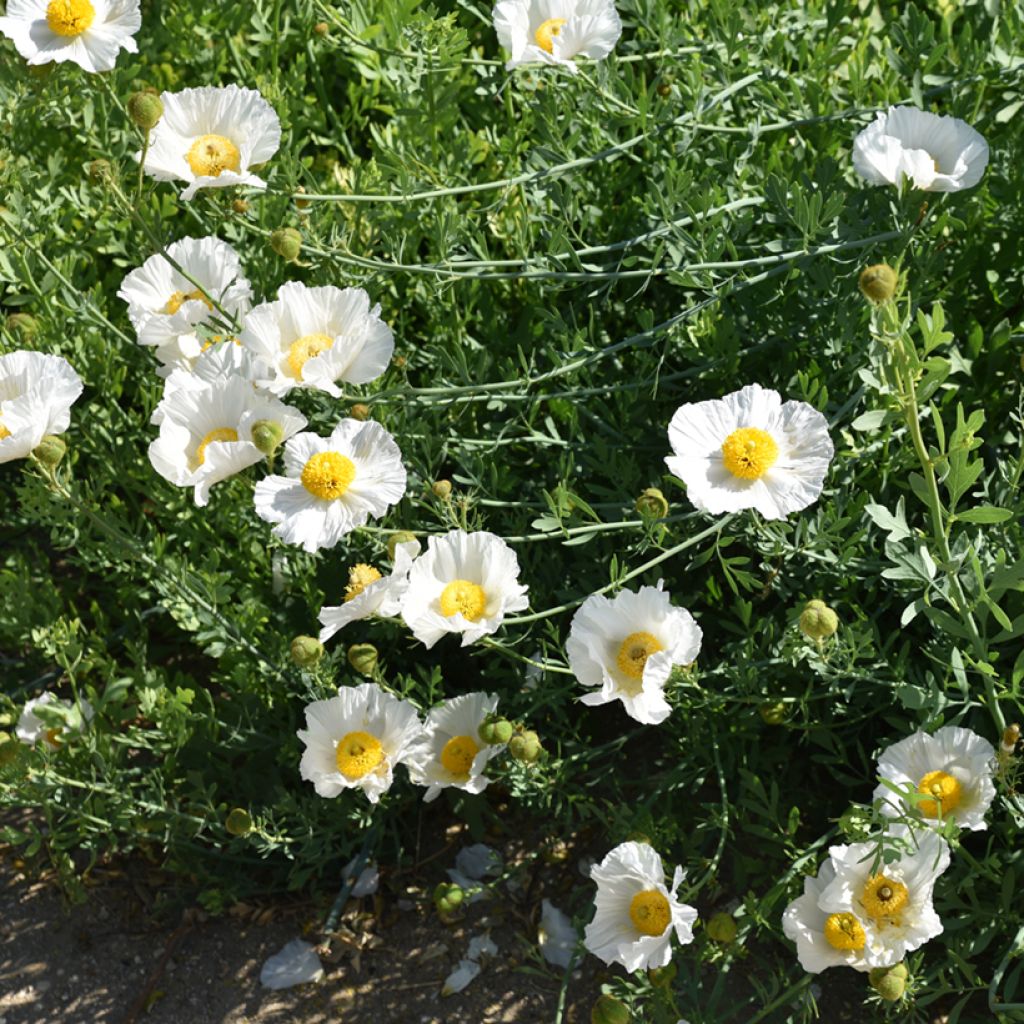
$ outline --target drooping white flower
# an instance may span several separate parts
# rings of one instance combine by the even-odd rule
[[[673,931],[681,945],[693,940],[692,927],[698,916],[696,909],[680,902],[675,895],[684,878],[681,867],[676,867],[671,888],[667,888],[661,858],[653,848],[644,843],[626,842],[613,849],[600,864],[592,867],[591,876],[597,884],[594,919],[585,927],[585,947],[607,964],[618,962],[631,972],[646,968],[664,967],[672,959],[671,938]]]
[[[974,830],[987,829],[985,815],[995,796],[992,774],[996,753],[992,744],[969,729],[946,725],[931,735],[919,731],[885,749],[879,757],[877,771],[879,778],[903,789],[909,788],[925,798],[918,801],[907,801],[886,784],[880,784],[875,790],[874,799],[881,802],[881,812],[892,817],[917,814],[931,821],[954,820],[959,827]]]
[[[394,350],[394,339],[390,328],[380,317],[380,304],[371,307],[368,294],[362,288],[309,287],[299,282],[288,282],[279,289],[277,300],[256,306],[247,319],[241,337],[242,343],[269,366],[269,375],[259,383],[272,393],[283,395],[295,387],[311,387],[338,397],[342,394],[336,382],[360,384],[374,380],[386,371]]]
[[[76,706],[69,701],[62,700],[50,691],[46,691],[38,697],[28,700],[22,710],[15,728],[15,734],[18,740],[27,745],[36,745],[40,740],[51,749],[59,749],[62,745],[61,736],[68,732],[78,732],[95,717],[93,708],[87,700],[80,698]],[[61,724],[54,724],[53,720],[45,720],[37,714],[37,708],[47,707],[54,711],[59,711]]]
[[[253,440],[253,428],[257,423],[270,422],[280,426],[282,440],[289,438],[306,426],[306,418],[296,410],[269,396],[260,394],[244,378],[231,378],[217,383],[173,390],[164,397],[154,414],[154,422],[159,424],[160,434],[149,446],[149,460],[159,474],[177,486],[194,488],[194,501],[199,506],[207,505],[211,486],[264,459],[264,454]]]
[[[304,780],[311,781],[320,796],[331,798],[350,788],[361,788],[372,804],[392,785],[394,768],[407,761],[409,753],[421,731],[421,725],[415,706],[388,693],[375,683],[364,683],[354,687],[340,687],[336,697],[311,703],[305,707],[307,730],[299,730],[297,734],[306,746],[301,759],[300,774]]]
[[[809,404],[797,401],[782,402],[779,393],[753,383],[720,399],[686,404],[675,411],[669,426],[669,438],[674,454],[664,459],[670,470],[686,484],[688,496],[696,507],[716,515],[752,507],[767,519],[781,519],[812,504],[819,496],[834,451],[825,418]]]
[[[338,606],[323,606],[319,614],[319,619],[323,627],[319,635],[320,642],[325,643],[349,623],[375,615],[390,617],[398,615],[407,588],[409,571],[413,561],[420,551],[419,541],[413,540],[396,545],[392,573],[384,577],[377,569],[363,563],[357,564],[350,569],[343,603]]]
[[[183,181],[188,184],[181,194],[182,200],[190,200],[200,188],[242,185],[263,189],[267,183],[251,169],[270,160],[280,146],[281,128],[276,113],[257,91],[231,84],[225,87],[210,86],[160,93],[165,113],[152,131],[144,165],[145,172],[160,181]]]
[[[480,728],[487,716],[497,710],[498,696],[475,692],[448,699],[429,711],[420,739],[410,755],[409,770],[411,779],[415,784],[428,787],[423,800],[430,802],[437,798],[443,788],[453,787],[473,794],[482,792],[490,781],[484,773],[488,761],[503,750],[503,745],[486,744],[480,735]]]
[[[41,353],[19,350],[0,356],[0,463],[27,457],[46,435],[64,433],[70,424],[70,408],[84,390],[80,377],[63,357]]]
[[[642,723],[657,724],[669,717],[671,709],[662,693],[673,666],[690,664],[697,658],[703,634],[687,610],[673,606],[659,579],[656,587],[641,587],[638,592],[623,590],[611,599],[599,594],[590,595],[574,616],[566,649],[570,666],[582,686],[600,688],[579,698],[584,704],[599,705],[620,699],[628,715]]]
[[[523,63],[539,62],[562,66],[575,74],[577,69],[572,59],[581,54],[595,60],[603,59],[612,51],[622,32],[622,25],[613,0],[498,0],[492,12],[493,23],[500,44],[512,54],[505,67],[509,70]]]
[[[286,476],[269,476],[257,484],[254,497],[257,515],[275,525],[274,533],[288,543],[300,545],[309,553],[335,545],[344,535],[365,524],[369,515],[377,519],[404,496],[406,485],[406,472],[402,464],[400,450],[391,435],[377,422],[342,419],[327,439],[310,432],[300,433],[286,443],[284,457]]]
[[[507,613],[523,610],[528,606],[527,587],[518,582],[519,566],[515,553],[499,536],[483,531],[470,533],[460,530],[453,530],[443,536],[430,536],[427,551],[416,559],[410,570],[408,587],[401,610],[403,619],[420,641],[430,649],[445,633],[462,633],[462,646],[466,646],[497,630]]]
[[[140,0],[7,0],[6,16],[0,17],[0,32],[13,41],[18,52],[31,65],[71,61],[88,72],[112,71],[121,48],[130,53],[138,52],[133,35],[141,28]]]
[[[873,185],[891,184],[900,186],[907,177],[916,188],[928,191],[954,192],[973,187],[981,180],[989,160],[989,147],[983,136],[963,121],[949,116],[941,116],[912,107],[901,106],[879,112],[874,122],[856,136],[853,147],[853,164],[858,173]]]
[[[252,289],[243,272],[238,254],[230,245],[212,236],[199,239],[185,237],[167,246],[166,253],[188,276],[181,274],[161,252],[153,255],[140,267],[125,276],[117,295],[128,304],[128,313],[140,344],[154,348],[162,369],[157,372],[166,377],[175,368],[190,370],[208,342],[197,330],[199,324],[211,324],[214,336],[228,333],[227,326],[218,326],[221,315],[214,307],[211,298],[240,323],[251,307]]]

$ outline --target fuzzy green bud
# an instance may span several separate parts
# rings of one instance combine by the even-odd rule
[[[724,944],[732,943],[735,939],[737,934],[737,925],[731,914],[720,912],[713,915],[707,924],[706,929],[707,933],[712,940]]]
[[[591,1011],[591,1024],[630,1024],[632,1016],[627,1006],[616,998],[603,993],[594,1004]]]
[[[43,437],[32,453],[35,459],[41,464],[51,470],[57,467],[66,454],[67,446],[63,439],[59,436],[50,434]]]
[[[266,420],[260,420],[253,424],[251,432],[252,440],[257,449],[266,456],[272,456],[283,440],[284,430],[282,425],[276,421]]]
[[[350,417],[359,421],[367,421],[370,417],[371,411],[369,405],[362,403],[356,403],[351,406],[349,412]]]
[[[660,519],[666,517],[669,511],[669,503],[660,489],[656,488],[646,488],[637,499],[635,505],[636,511],[645,518],[654,519]]]
[[[544,751],[539,738],[536,732],[529,730],[524,730],[512,736],[508,743],[508,751],[516,760],[526,764],[532,764],[538,762]]]
[[[457,910],[464,900],[464,891],[455,883],[441,883],[434,889],[433,898],[435,906],[440,914],[444,917],[452,914]]]
[[[478,731],[480,739],[487,745],[495,745],[508,744],[513,734],[513,725],[505,719],[489,715],[481,724]]]
[[[302,235],[297,229],[290,227],[286,228],[279,228],[273,231],[270,236],[270,245],[273,251],[282,258],[289,262],[293,262],[297,260],[301,251],[302,241]]]
[[[234,808],[229,813],[225,822],[225,829],[231,835],[241,837],[246,836],[252,829],[252,820],[250,815],[245,809],[239,808]]]
[[[292,661],[299,667],[303,669],[310,669],[315,667],[323,657],[324,651],[323,645],[316,637],[301,635],[293,639],[290,646],[290,653]]]
[[[88,177],[95,183],[105,183],[114,181],[114,172],[113,167],[109,161],[105,159],[98,159],[90,162],[87,166]]]
[[[763,703],[759,708],[759,712],[764,722],[769,725],[779,725],[783,723],[787,716],[786,704],[781,701]]]
[[[327,22],[320,21],[313,26],[313,32],[320,37],[326,37],[329,33],[329,26]]]
[[[894,269],[885,263],[868,266],[859,276],[858,286],[863,295],[872,303],[879,304],[889,301],[894,296],[898,282],[898,275]]]
[[[12,313],[6,317],[5,325],[8,331],[17,337],[19,341],[26,342],[33,340],[39,334],[39,325],[37,320],[28,313]]]
[[[164,107],[159,94],[154,91],[146,90],[131,94],[127,103],[128,116],[135,125],[148,133],[160,120],[164,112]]]
[[[823,640],[835,634],[839,626],[839,620],[837,614],[821,600],[811,600],[806,605],[799,619],[799,627],[802,633],[810,639]]]
[[[386,545],[389,558],[394,562],[397,547],[401,544],[410,542],[416,540],[416,535],[409,531],[399,531],[389,537]]]
[[[359,643],[349,646],[347,653],[347,659],[352,668],[364,676],[373,676],[378,663],[378,650],[374,645],[367,643]]]
[[[232,203],[232,210],[237,214],[243,215],[247,213],[250,207],[249,202],[243,199],[235,199]]]
[[[431,488],[433,495],[441,500],[446,501],[450,499],[453,488],[452,484],[449,480],[441,479],[434,482]]]
[[[904,994],[909,973],[905,963],[902,962],[891,967],[872,968],[869,973],[869,984],[885,1001],[894,1002],[900,999]]]

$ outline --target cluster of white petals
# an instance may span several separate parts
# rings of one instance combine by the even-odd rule
[[[19,350],[0,356],[0,463],[28,457],[46,435],[62,434],[70,426],[70,408],[83,391],[83,384],[79,376],[63,357],[36,352]]]
[[[94,718],[94,711],[90,703],[82,697],[75,703],[60,699],[50,691],[44,691],[39,697],[28,700],[24,705],[15,728],[16,738],[24,744],[32,746],[41,742],[50,749],[59,749],[70,733],[78,732]],[[39,709],[46,709],[41,717]]]
[[[582,55],[597,61],[607,57],[614,48],[622,32],[622,25],[613,0],[498,0],[492,12],[493,23],[499,42],[512,55],[505,67],[510,70],[524,63],[537,62],[564,67],[574,75],[577,71],[573,58]]]

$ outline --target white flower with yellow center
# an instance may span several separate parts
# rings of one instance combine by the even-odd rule
[[[121,48],[132,54],[138,51],[133,35],[141,28],[140,0],[7,0],[6,16],[0,17],[0,32],[13,41],[19,53],[31,65],[71,61],[88,72],[112,71]]]
[[[875,790],[874,799],[881,802],[881,811],[888,816],[919,815],[931,821],[952,820],[960,827],[972,830],[987,829],[985,815],[995,796],[992,775],[996,752],[992,744],[969,729],[946,725],[930,735],[920,731],[885,749],[878,758],[878,777],[893,785],[880,784]],[[912,791],[919,799],[907,800],[891,787]]]
[[[200,188],[242,185],[264,189],[267,183],[253,172],[253,168],[271,159],[280,146],[281,130],[278,115],[257,91],[232,84],[225,87],[202,87],[162,93],[163,115],[152,131],[144,165],[145,172],[160,181],[183,181],[188,183],[181,195],[182,200],[190,200]]]
[[[430,710],[420,739],[410,755],[409,767],[411,782],[428,788],[423,800],[430,802],[437,798],[442,789],[452,787],[474,794],[482,792],[490,782],[484,773],[489,760],[502,751],[504,745],[486,744],[480,735],[480,728],[487,716],[497,710],[498,696],[475,692],[447,700]]]
[[[692,927],[698,916],[696,909],[678,901],[676,893],[685,876],[681,868],[676,867],[671,888],[667,888],[661,858],[653,848],[644,843],[626,842],[613,849],[600,864],[591,868],[591,876],[597,884],[594,919],[585,928],[585,947],[607,964],[618,962],[631,972],[646,968],[658,968],[667,965],[672,956],[671,939],[673,932],[682,945],[693,941]]]
[[[248,318],[241,336],[242,343],[270,367],[270,375],[259,383],[268,390],[281,396],[296,387],[316,388],[339,398],[342,393],[335,382],[362,384],[376,379],[386,370],[394,351],[394,339],[390,328],[380,317],[380,305],[371,307],[367,293],[361,288],[308,287],[299,282],[290,282],[279,288],[277,301],[257,305]]]
[[[519,566],[515,553],[501,538],[491,533],[453,530],[444,535],[429,537],[427,551],[414,561],[410,571],[408,588],[401,608],[402,617],[417,638],[429,649],[446,633],[462,633],[462,646],[466,646],[497,630],[507,613],[523,610],[528,606],[527,587],[518,582]]]
[[[211,486],[257,463],[265,457],[253,440],[253,427],[260,422],[276,423],[284,440],[302,430],[307,421],[302,414],[272,397],[259,394],[248,380],[236,377],[221,382],[175,389],[166,394],[154,413],[154,422],[159,424],[160,434],[149,446],[149,460],[159,474],[177,486],[194,488],[195,505],[206,506]]]
[[[322,626],[319,636],[320,643],[325,643],[349,623],[372,616],[391,617],[398,615],[408,584],[409,569],[420,550],[420,542],[413,540],[396,545],[392,572],[385,576],[372,566],[362,563],[351,566],[342,605],[336,606],[324,606],[318,615]]]
[[[989,147],[984,137],[963,121],[949,116],[941,116],[912,107],[891,107],[885,112],[879,112],[874,122],[856,136],[853,147],[853,163],[856,171],[870,183],[878,185],[890,184],[901,186],[908,178],[915,188],[928,191],[955,192],[975,186],[981,180],[989,160]]]
[[[16,725],[15,734],[18,740],[27,745],[34,745],[42,741],[49,749],[59,749],[67,739],[68,733],[80,732],[94,717],[93,708],[87,700],[81,697],[76,705],[59,698],[49,690],[26,702]],[[50,711],[42,717],[37,713],[41,707]]]
[[[214,336],[230,334],[227,325],[220,325],[221,314],[213,305],[212,299],[240,323],[251,307],[252,288],[244,276],[237,252],[225,242],[211,236],[200,239],[184,238],[168,245],[166,253],[189,277],[178,272],[161,252],[156,254],[124,278],[117,295],[128,304],[128,313],[140,344],[153,348],[161,366],[160,375],[166,377],[175,368],[190,370],[211,339],[196,331],[199,324],[210,324]]]
[[[394,768],[399,764],[407,763],[410,751],[423,730],[417,712],[413,705],[388,693],[375,683],[365,683],[354,687],[340,687],[336,697],[310,703],[305,708],[307,729],[296,732],[305,745],[300,764],[301,778],[312,782],[319,796],[332,798],[349,788],[361,788],[371,803],[376,803],[392,784]]]
[[[20,350],[0,356],[0,463],[28,457],[45,435],[64,433],[70,424],[70,408],[83,391],[83,384],[79,376],[65,359],[54,355]]]
[[[539,62],[563,66],[575,75],[576,69],[573,58],[583,55],[595,60],[603,59],[611,53],[622,32],[622,25],[613,0],[499,0],[491,13],[499,43],[512,54],[505,67],[510,70],[527,62]]]
[[[819,496],[834,451],[824,416],[807,403],[795,401],[782,402],[779,393],[754,384],[715,400],[684,404],[674,413],[667,432],[674,455],[664,459],[670,471],[685,483],[688,497],[697,508],[717,515],[753,507],[767,519],[781,519],[812,504]]]
[[[328,439],[309,432],[298,434],[286,443],[284,455],[286,476],[269,476],[256,485],[254,500],[257,514],[266,521],[276,523],[274,533],[287,543],[299,545],[309,553],[331,547],[347,534],[366,523],[369,515],[377,519],[404,496],[407,479],[399,448],[390,434],[376,422],[342,419]]]
[[[673,666],[691,664],[696,658],[701,647],[702,631],[687,610],[674,607],[660,580],[656,587],[643,587],[637,592],[622,590],[612,599],[599,594],[591,595],[574,615],[566,648],[570,667],[582,685],[599,689],[580,698],[585,705],[600,705],[621,699],[626,713],[641,723],[657,724],[665,720],[672,710],[662,694]]]

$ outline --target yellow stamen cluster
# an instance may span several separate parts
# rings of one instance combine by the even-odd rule
[[[550,18],[543,22],[537,29],[535,33],[535,40],[537,45],[549,54],[553,54],[553,38],[559,35],[562,27],[566,23],[566,19],[560,18]]]
[[[331,348],[334,342],[334,338],[318,332],[300,337],[290,345],[286,359],[289,374],[297,380],[301,380],[304,366],[308,360]]]
[[[638,893],[632,898],[629,910],[630,918],[637,931],[644,935],[658,936],[663,934],[671,922],[671,912],[668,899],[661,893],[656,890],[645,890]]]
[[[240,172],[240,151],[231,140],[221,135],[207,134],[198,138],[193,142],[186,155],[186,159],[193,173],[198,177],[217,177],[225,171]]]
[[[958,780],[952,775],[939,770],[928,773],[922,777],[918,785],[918,792],[932,798],[919,801],[916,806],[924,816],[934,818],[948,815],[962,802],[962,788]]]
[[[196,451],[196,460],[198,465],[203,465],[205,461],[205,454],[207,446],[211,443],[216,442],[237,442],[239,439],[237,431],[232,428],[218,428],[211,431],[204,436]]]
[[[96,12],[91,0],[50,0],[46,10],[46,23],[54,34],[64,37],[74,37],[80,35],[88,29],[94,21]]]
[[[859,950],[864,948],[866,941],[865,931],[858,919],[851,913],[844,912],[830,915],[826,920],[824,926],[824,935],[828,943],[834,948],[840,950]]]
[[[348,602],[356,598],[372,583],[382,578],[381,574],[376,568],[364,563],[359,563],[349,568],[349,581],[346,587],[344,601]]]
[[[889,878],[884,875],[873,875],[867,881],[861,895],[861,903],[866,913],[875,920],[894,917],[904,909],[909,900],[909,890],[903,883]]]
[[[336,749],[336,764],[339,772],[351,781],[359,779],[376,769],[384,759],[384,753],[380,741],[375,737],[363,731],[355,731],[347,734],[338,742]]]
[[[454,737],[447,741],[440,755],[440,760],[444,768],[459,779],[464,780],[469,778],[473,762],[480,748],[473,738],[463,735]]]
[[[639,683],[642,679],[645,666],[648,659],[651,655],[664,649],[658,640],[650,632],[635,632],[626,637],[619,649],[616,659],[616,663],[620,671],[629,679]]]
[[[722,444],[723,463],[726,469],[736,477],[748,480],[755,480],[761,478],[777,460],[779,453],[777,444],[770,434],[758,428],[743,427],[733,431]]]
[[[5,438],[11,436],[11,431],[7,427],[0,423],[0,440]]]
[[[213,305],[200,290],[196,289],[190,292],[174,291],[168,300],[163,310],[164,314],[172,315],[178,312],[181,306],[187,301],[203,301],[209,309],[213,310]]]
[[[344,495],[356,477],[356,467],[350,459],[340,453],[327,451],[313,455],[306,463],[301,473],[301,483],[309,493],[322,500],[334,500]]]
[[[486,609],[486,596],[483,588],[476,584],[466,580],[455,580],[445,587],[440,597],[440,608],[443,615],[450,617],[460,613],[469,621],[475,622],[482,618]]]

